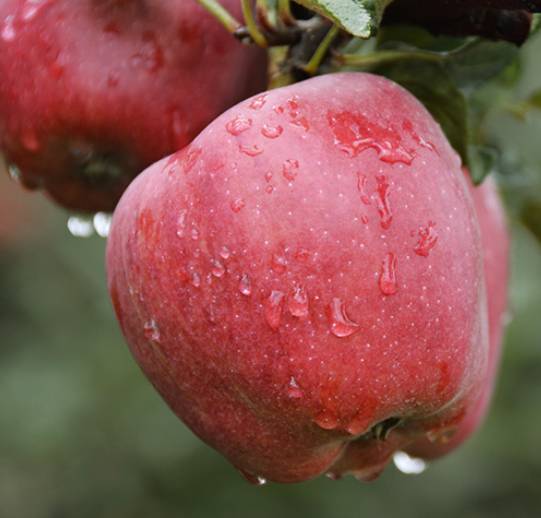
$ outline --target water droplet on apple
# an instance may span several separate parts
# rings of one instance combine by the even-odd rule
[[[76,216],[69,216],[67,223],[67,227],[69,231],[72,236],[82,238],[86,238],[91,237],[94,233],[94,227],[92,219],[88,217]]]
[[[435,229],[436,224],[429,220],[428,226],[419,228],[418,233],[419,239],[414,249],[415,253],[420,256],[424,257],[428,257],[431,251],[436,245],[439,237],[437,232]]]
[[[327,117],[329,125],[334,134],[334,142],[337,147],[351,157],[357,156],[362,152],[370,148],[375,149],[381,161],[388,163],[395,163],[400,162],[410,165],[415,157],[413,151],[405,148],[399,132],[389,124],[384,126],[370,120],[362,114],[345,111],[343,112],[328,112]]]
[[[377,207],[380,218],[380,222],[383,229],[388,229],[392,223],[393,217],[389,196],[389,190],[390,186],[385,176],[377,176],[377,195],[378,193],[377,202]]]
[[[218,259],[214,259],[213,261],[212,259],[212,273],[215,277],[220,278],[224,275],[226,270],[224,266]]]
[[[193,287],[198,288],[201,286],[201,277],[199,273],[197,272],[193,272],[191,276],[191,283]]]
[[[265,177],[265,181],[268,183],[272,180],[273,176],[273,173],[269,171],[269,172],[266,173],[264,179]]]
[[[93,225],[96,232],[99,236],[103,238],[107,238],[109,234],[111,226],[112,217],[110,214],[99,212],[94,215],[93,220]]]
[[[287,107],[289,118],[289,122],[293,125],[298,126],[302,128],[306,131],[308,131],[310,127],[307,118],[301,114],[298,99],[294,98],[287,101]],[[285,111],[283,107],[281,111]]]
[[[28,151],[33,152],[37,152],[41,146],[37,136],[34,131],[29,129],[23,134],[21,138],[21,142],[24,148]]]
[[[185,236],[186,226],[187,213],[187,209],[184,209],[180,211],[179,216],[177,222],[177,227],[176,234],[179,238],[183,238]]]
[[[396,468],[401,472],[405,474],[412,475],[418,475],[423,473],[427,469],[428,465],[424,460],[417,458],[412,457],[406,453],[401,451],[397,451],[393,457],[393,462]]]
[[[266,103],[267,94],[263,94],[256,97],[252,100],[249,106],[251,109],[256,110],[260,110]]]
[[[269,194],[271,194],[274,190],[274,186],[270,185],[269,185],[265,188],[265,192]]]
[[[360,326],[349,318],[346,312],[345,302],[338,298],[334,298],[328,308],[328,315],[331,326],[331,331],[337,338],[345,338],[354,334],[360,330]]]
[[[238,116],[233,119],[226,124],[226,129],[231,135],[237,136],[244,132],[248,130],[252,127],[252,119],[242,116]]]
[[[164,66],[164,60],[163,51],[156,38],[155,34],[151,31],[146,31],[142,37],[142,45],[139,51],[131,56],[130,61],[133,67],[146,69],[145,70],[150,73],[154,73]]]
[[[264,137],[271,139],[275,139],[281,136],[283,132],[283,127],[279,125],[275,126],[272,126],[265,124],[262,129],[261,132]]]
[[[292,159],[288,159],[283,163],[283,167],[282,171],[284,178],[291,182],[293,182],[297,176],[299,168],[299,161]]]
[[[303,398],[304,394],[293,375],[290,379],[288,386],[287,392],[288,396],[292,399],[298,399]]]
[[[248,275],[244,273],[241,277],[239,284],[239,290],[242,295],[246,296],[250,296],[252,292],[251,281]]]
[[[0,34],[1,39],[6,42],[10,42],[15,40],[16,36],[15,21],[15,15],[8,15],[4,20]]]
[[[285,272],[287,268],[287,258],[280,254],[273,254],[271,263],[271,267],[273,271],[280,274]]]
[[[370,205],[371,203],[370,198],[367,194],[366,191],[367,177],[366,175],[359,172],[358,175],[357,187],[360,194],[361,201],[366,205]]]
[[[266,321],[273,330],[278,330],[281,321],[283,304],[285,296],[283,292],[276,290],[272,291],[265,303],[265,307],[264,309]]]
[[[219,254],[222,259],[227,260],[230,258],[231,254],[231,252],[228,247],[224,245],[220,250]]]
[[[298,261],[303,263],[307,261],[310,257],[310,252],[306,249],[301,247],[296,251],[295,255],[295,259]]]
[[[252,145],[239,144],[239,148],[240,152],[248,156],[253,157],[257,156],[263,153],[264,152],[263,148],[256,144]]]
[[[200,233],[198,228],[194,226],[193,226],[191,230],[191,238],[194,242],[195,241],[199,240],[200,236]]]
[[[288,298],[288,309],[291,315],[295,317],[302,318],[308,316],[309,312],[309,301],[307,293],[304,287],[298,285],[294,287],[292,294]]]
[[[155,320],[153,319],[148,322],[144,324],[144,335],[146,339],[153,342],[158,343],[160,342],[161,336],[159,328]]]
[[[244,200],[242,198],[238,198],[231,203],[231,208],[233,212],[238,213],[244,208],[246,204]]]
[[[52,3],[52,0],[26,0],[22,7],[21,17],[24,22],[28,22],[35,18],[36,16],[42,8]]]
[[[389,252],[385,257],[382,263],[379,281],[379,285],[380,289],[383,294],[388,296],[393,295],[397,292],[396,268],[397,260],[395,254]]]
[[[316,416],[314,420],[317,425],[321,428],[325,430],[333,430],[337,428],[339,423],[338,424],[338,419],[336,415],[332,411],[328,410],[324,410]]]

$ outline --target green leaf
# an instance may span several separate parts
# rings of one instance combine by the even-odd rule
[[[365,39],[369,38],[376,33],[382,16],[385,9],[393,0],[296,0],[296,2],[327,18],[352,35]]]

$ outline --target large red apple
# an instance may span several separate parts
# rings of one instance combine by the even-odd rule
[[[140,0],[3,0],[0,4],[0,149],[20,169],[24,186],[44,189],[59,203],[71,209],[88,211],[111,210],[132,178],[148,165],[186,145],[211,121],[231,105],[264,88],[266,60],[263,50],[242,46],[194,1]],[[223,0],[223,6],[240,16],[239,0]]]
[[[482,424],[487,414],[494,389],[501,353],[502,338],[505,322],[507,305],[509,240],[504,209],[500,200],[494,179],[490,177],[479,187],[471,187],[480,225],[484,260],[485,278],[487,289],[489,328],[489,356],[487,373],[481,394],[470,406],[454,434],[449,438],[443,436],[432,442],[427,439],[420,440],[407,448],[410,454],[427,459],[433,459],[444,455],[455,449],[472,435]]]
[[[283,482],[302,481],[326,472],[372,478],[380,472],[394,451],[417,437],[453,426],[463,413],[463,403],[478,393],[486,365],[486,309],[478,222],[458,158],[432,117],[414,97],[389,80],[368,74],[346,73],[319,77],[254,97],[227,111],[204,130],[189,147],[149,168],[132,183],[115,211],[107,254],[109,288],[117,315],[135,359],[170,406],[193,431],[248,475]]]

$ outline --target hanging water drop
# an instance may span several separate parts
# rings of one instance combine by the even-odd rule
[[[242,295],[246,296],[250,296],[252,292],[251,284],[251,280],[247,274],[243,274],[239,282],[239,290]]]
[[[93,223],[91,219],[79,216],[70,216],[67,222],[67,227],[72,236],[76,237],[85,238],[91,237],[94,233],[94,227]]]
[[[96,232],[100,237],[107,238],[109,234],[111,225],[112,218],[110,214],[99,212],[94,215],[93,220],[93,225]]]
[[[393,462],[396,468],[401,472],[405,474],[412,475],[418,475],[423,473],[427,469],[428,465],[424,460],[417,458],[412,457],[406,453],[401,451],[397,451],[393,457]]]

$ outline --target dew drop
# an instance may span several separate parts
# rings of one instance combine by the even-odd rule
[[[377,176],[377,195],[378,193],[377,202],[377,207],[380,218],[381,227],[385,229],[389,229],[393,220],[393,216],[389,196],[389,188],[390,186],[385,176]]]
[[[346,312],[345,304],[340,298],[334,298],[328,308],[328,315],[331,326],[331,331],[337,338],[343,338],[351,336],[360,330],[360,326],[349,318]]]
[[[268,185],[267,187],[266,185],[265,192],[269,194],[270,194],[274,191],[274,187],[272,185]]]
[[[14,41],[16,37],[15,20],[15,15],[8,15],[4,20],[2,28],[0,32],[0,36],[3,41],[8,42]]]
[[[238,213],[244,208],[246,204],[243,198],[238,198],[231,203],[231,208],[233,212]]]
[[[214,259],[213,261],[212,259],[212,267],[211,271],[212,273],[215,277],[220,278],[224,275],[226,270],[225,269],[224,265],[218,259]]]
[[[190,173],[196,164],[198,160],[202,153],[202,149],[195,147],[191,147],[187,153],[183,162],[183,169],[185,174]]]
[[[48,4],[52,3],[52,0],[27,0],[24,4],[22,8],[21,17],[23,21],[28,22],[32,20],[38,14],[40,10]]]
[[[239,144],[239,148],[240,152],[248,156],[253,157],[257,156],[263,153],[264,152],[263,148],[256,144],[252,145]]]
[[[186,226],[187,213],[187,209],[183,209],[182,211],[181,209],[177,222],[177,227],[176,234],[179,238],[183,238],[185,236]]]
[[[271,139],[275,139],[281,136],[283,132],[284,131],[282,126],[278,125],[276,126],[272,126],[265,124],[262,129],[261,132],[264,137]]]
[[[193,226],[191,230],[191,238],[194,242],[195,241],[199,240],[200,237],[200,233],[197,227]]]
[[[201,286],[201,277],[199,273],[195,272],[193,272],[191,276],[191,283],[193,287],[198,288]]]
[[[310,257],[310,252],[306,249],[301,247],[296,251],[295,255],[295,259],[300,262],[303,263],[307,261]]]
[[[370,198],[367,194],[366,191],[367,177],[366,175],[359,172],[358,175],[357,187],[360,194],[361,201],[366,205],[370,205],[371,203]]]
[[[142,45],[139,51],[131,56],[131,65],[137,68],[142,68],[151,73],[157,72],[164,64],[164,58],[163,51],[156,38],[155,33],[148,31],[143,34],[142,41]]]
[[[91,237],[94,233],[94,227],[92,219],[86,217],[76,216],[72,216],[68,218],[67,227],[69,231],[72,236],[82,238],[86,238]]]
[[[299,161],[292,159],[288,159],[284,162],[282,171],[284,178],[291,182],[293,182],[297,176],[299,167]]]
[[[396,268],[397,260],[395,254],[389,252],[385,257],[382,263],[380,276],[379,281],[379,286],[382,293],[387,296],[394,295],[397,291]]]
[[[428,257],[431,251],[436,245],[439,237],[437,232],[435,229],[436,224],[429,220],[428,226],[419,228],[418,233],[419,238],[414,250],[417,255],[424,257]]]
[[[266,103],[267,94],[263,94],[256,97],[252,100],[249,106],[251,109],[256,110],[260,110]]]
[[[112,218],[110,214],[99,212],[94,215],[93,220],[93,225],[96,232],[99,236],[103,238],[107,238],[110,231]]]
[[[257,486],[263,486],[267,484],[267,480],[263,477],[254,475],[248,472],[241,469],[239,469],[239,471],[244,478],[251,484]]]
[[[304,287],[298,285],[294,287],[292,294],[288,298],[288,309],[291,315],[298,318],[303,318],[308,316],[309,312],[309,301],[307,293]]]
[[[32,130],[28,130],[23,134],[21,138],[21,142],[24,148],[28,151],[33,152],[37,152],[41,146],[36,134]]]
[[[317,425],[321,428],[325,430],[335,430],[338,426],[338,419],[334,413],[328,410],[324,410],[317,415],[314,420]]]
[[[282,314],[283,304],[285,296],[283,292],[275,290],[276,291],[272,291],[270,295],[266,301],[264,311],[266,320],[271,329],[276,330],[279,328],[281,320]]]
[[[302,391],[294,377],[291,377],[288,385],[287,392],[289,398],[294,399],[299,399],[303,397],[304,395],[303,391]]]
[[[219,254],[222,259],[227,260],[230,258],[231,254],[231,252],[228,247],[224,245],[220,250]]]
[[[381,161],[388,163],[395,163],[400,162],[410,165],[414,158],[414,153],[404,147],[400,134],[395,128],[390,125],[384,126],[374,122],[362,115],[346,112],[328,112],[327,116],[328,122],[334,134],[334,142],[337,147],[351,157],[357,156],[362,152],[370,148],[375,149]]]
[[[161,337],[159,328],[155,320],[152,319],[148,322],[144,324],[144,328],[143,329],[145,338],[150,341],[158,343],[160,342]]]
[[[271,181],[273,177],[273,173],[269,171],[265,175],[265,180],[268,184]]]
[[[22,174],[19,168],[14,164],[9,164],[7,170],[8,168],[8,173],[11,179],[12,180],[18,183],[20,183],[22,179]]]
[[[273,271],[280,274],[285,272],[287,268],[287,260],[283,255],[279,254],[273,254],[271,263],[271,267]]]
[[[226,129],[231,135],[237,136],[244,132],[248,130],[252,127],[252,119],[240,115],[230,121],[226,125]]]
[[[428,465],[424,460],[417,458],[412,457],[404,452],[399,451],[394,454],[393,458],[393,462],[396,468],[401,472],[408,475],[418,475],[423,473],[427,469]]]
[[[248,275],[247,274],[243,274],[239,282],[239,290],[242,295],[246,296],[250,296],[252,292],[251,281]]]

